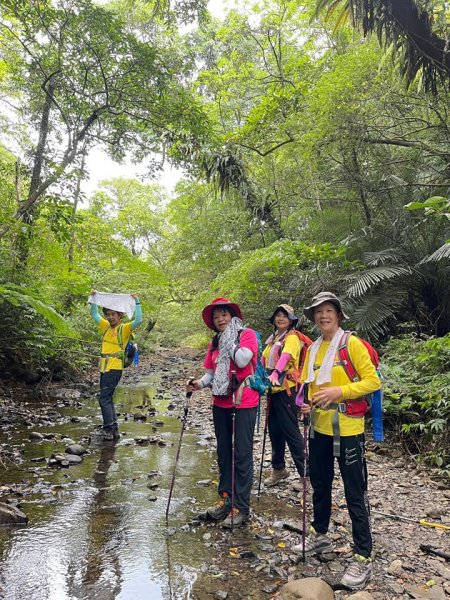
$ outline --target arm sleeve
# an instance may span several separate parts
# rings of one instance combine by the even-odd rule
[[[98,310],[98,305],[96,304],[91,304],[90,307],[90,314],[91,316],[98,325],[100,322],[101,317]]]
[[[205,373],[200,380],[201,384],[202,384],[202,388],[208,387],[211,383],[213,378],[213,370],[211,369],[207,369]]]
[[[244,368],[251,362],[258,348],[258,341],[255,333],[252,329],[246,328],[241,332],[238,345],[235,345],[232,355],[232,359],[238,368]]]
[[[131,328],[134,329],[142,322],[142,310],[141,305],[140,303],[136,303],[135,308],[135,312],[134,319],[131,323]]]
[[[364,396],[373,392],[381,387],[381,383],[376,371],[375,367],[371,361],[368,351],[362,342],[354,336],[350,336],[348,344],[348,351],[359,378],[360,380],[356,382],[351,382],[346,385],[341,386],[342,395],[344,400],[353,400]]]
[[[233,359],[236,365],[240,368],[247,366],[250,362],[253,356],[253,352],[251,349],[244,347],[237,347],[236,352],[235,350]]]
[[[276,365],[275,370],[281,372],[279,373],[283,372],[286,366],[291,358],[291,354],[287,352],[283,352],[280,357]]]

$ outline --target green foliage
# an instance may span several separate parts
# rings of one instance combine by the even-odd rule
[[[397,435],[401,436],[410,451],[433,464],[450,472],[450,434],[448,426],[450,418],[450,334],[440,338],[431,338],[423,341],[414,336],[407,336],[389,341],[385,347],[382,355],[384,402],[387,422]]]

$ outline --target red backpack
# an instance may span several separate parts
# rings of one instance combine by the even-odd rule
[[[287,379],[296,382],[296,390],[299,384],[308,348],[313,343],[311,339],[307,336],[301,332],[295,329],[293,329],[287,334],[286,338],[290,335],[295,335],[300,341],[302,345],[299,359],[299,363],[298,367],[292,370],[288,371],[287,375],[285,379],[286,384],[285,385],[286,390],[289,396],[291,396],[290,388],[287,383]]]
[[[341,338],[338,350],[340,364],[345,371],[350,381],[354,382],[359,380],[358,374],[352,362],[348,349],[348,342],[351,335],[355,335],[364,345],[368,351],[371,361],[377,370],[379,366],[379,357],[377,352],[369,342],[357,336],[355,332],[349,331],[345,331]],[[347,409],[346,413],[350,416],[364,416],[370,407],[370,398],[365,397],[354,400],[346,400]]]

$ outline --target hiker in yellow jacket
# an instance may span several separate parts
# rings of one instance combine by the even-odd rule
[[[327,534],[331,515],[332,499],[332,485],[334,474],[334,459],[336,455],[344,485],[347,506],[351,520],[354,545],[354,559],[343,575],[341,584],[351,589],[361,589],[372,578],[372,541],[367,493],[367,469],[364,454],[364,414],[350,416],[346,413],[349,401],[361,398],[380,388],[380,381],[365,345],[356,336],[349,336],[348,351],[358,375],[358,381],[350,381],[340,361],[338,350],[344,331],[340,328],[341,321],[348,318],[344,312],[339,298],[330,292],[322,292],[314,297],[311,305],[302,310],[306,317],[315,323],[322,335],[309,347],[301,378],[308,386],[308,403],[302,407],[302,413],[311,415],[309,447],[309,459],[310,479],[313,490],[313,520],[305,545],[305,554],[319,554],[332,548],[332,543]],[[301,543],[293,548],[295,552],[302,552],[303,548]]]
[[[142,321],[142,312],[139,297],[136,293],[130,295],[135,301],[135,315],[134,320],[121,324],[124,313],[109,308],[103,307],[103,316],[99,315],[98,305],[93,302],[90,303],[90,314],[98,325],[102,335],[102,341],[100,365],[100,387],[99,404],[101,409],[103,422],[102,433],[103,440],[112,441],[120,438],[116,412],[113,399],[115,390],[122,376],[123,368],[123,352],[130,338],[132,330],[136,328]],[[95,295],[96,291],[92,290],[91,297]],[[121,339],[119,339],[119,329],[121,325],[120,335]]]
[[[289,477],[289,472],[286,468],[285,459],[286,443],[289,449],[299,476],[304,478],[306,465],[304,451],[304,440],[299,428],[298,419],[298,408],[295,403],[296,382],[289,378],[289,374],[298,369],[302,346],[302,342],[294,331],[298,321],[293,308],[287,304],[279,304],[269,319],[274,328],[274,332],[267,340],[262,356],[262,363],[268,372],[272,387],[268,401],[268,427],[272,450],[272,474],[264,480],[265,486],[270,487]]]

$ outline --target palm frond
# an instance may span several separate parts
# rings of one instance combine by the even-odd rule
[[[58,332],[68,334],[75,334],[64,318],[53,308],[39,299],[35,297],[31,291],[13,284],[4,284],[0,286],[0,301],[6,301],[14,306],[19,307],[25,305],[33,310],[54,326]]]
[[[351,321],[352,327],[364,337],[372,338],[376,338],[383,335],[389,331],[388,321],[394,317],[396,312],[402,305],[404,301],[402,291],[397,292],[370,295],[365,297],[361,303],[360,299],[358,302],[348,300],[344,307],[348,309],[351,315]]]
[[[372,267],[383,265],[387,262],[392,262],[396,263],[402,258],[403,254],[402,250],[397,248],[388,248],[377,251],[371,252],[366,252],[364,255],[364,262],[367,266]]]
[[[438,262],[444,259],[450,259],[450,242],[447,242],[444,244],[434,252],[430,255],[424,258],[420,261],[419,265],[430,262]]]
[[[400,266],[383,266],[381,267],[376,267],[354,275],[350,279],[355,282],[346,290],[346,295],[350,297],[358,297],[363,295],[380,283],[398,277],[411,274],[411,268]]]

